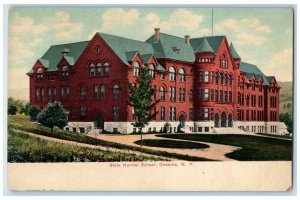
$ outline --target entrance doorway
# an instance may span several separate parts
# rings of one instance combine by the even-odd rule
[[[180,128],[183,128],[185,125],[185,115],[183,114],[182,113],[179,117],[180,124]]]
[[[222,112],[221,117],[221,127],[226,127],[227,122],[226,113],[224,112]]]
[[[104,127],[104,121],[102,116],[100,115],[96,115],[94,118],[94,127],[97,129],[102,129],[103,131]]]
[[[228,127],[233,127],[233,123],[232,114],[231,112],[228,117]]]
[[[215,115],[214,125],[215,127],[219,127],[219,115],[217,112]]]

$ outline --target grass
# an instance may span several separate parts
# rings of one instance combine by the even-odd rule
[[[107,147],[111,147],[119,149],[124,149],[138,151],[149,154],[169,158],[190,161],[212,161],[214,160],[198,157],[185,155],[173,153],[170,153],[165,151],[161,151],[146,149],[142,149],[138,147],[111,142],[103,140],[97,139],[75,132],[66,131],[59,129],[54,129],[52,134],[50,128],[45,127],[37,124],[29,122],[29,117],[22,115],[8,115],[8,127],[41,135],[60,139],[82,143],[94,145],[99,145]]]
[[[200,143],[190,142],[183,141],[169,140],[149,139],[145,139],[147,140],[143,140],[142,143],[145,146],[158,147],[167,148],[171,148],[188,149],[200,149],[209,148],[209,145],[204,144]],[[138,140],[133,143],[140,145],[141,144],[141,140]]]
[[[267,136],[268,137],[283,138],[288,139],[292,139],[291,135],[290,137],[289,134],[283,135],[277,135],[271,134],[259,133],[255,133],[258,135]]]
[[[174,134],[170,135],[156,135],[159,137],[178,139],[193,141],[198,141],[214,143],[241,147],[241,149],[224,155],[232,159],[243,161],[269,161],[288,160],[292,160],[292,141],[274,138],[255,136],[230,134],[222,135],[204,134],[206,135],[194,134]]]
[[[10,128],[8,130],[8,162],[105,162],[128,161],[156,161],[163,160],[156,158],[152,157],[138,156],[133,154],[129,154],[113,152],[105,151],[97,149],[93,149],[86,147],[82,147],[70,144],[64,144],[56,142],[45,140],[21,133]]]

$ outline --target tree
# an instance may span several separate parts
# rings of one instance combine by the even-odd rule
[[[281,114],[279,115],[280,121],[281,121],[285,123],[287,127],[287,129],[289,133],[293,133],[293,121],[291,115],[287,113],[283,113],[285,114]]]
[[[31,105],[28,110],[28,113],[32,120],[36,121],[37,119],[38,114],[41,112],[41,111],[42,110],[37,107],[33,105]]]
[[[15,105],[11,104],[12,105],[8,105],[8,114],[11,115],[15,115],[17,112],[17,107]]]
[[[47,127],[51,128],[51,134],[52,132],[54,127],[62,128],[66,126],[68,121],[67,116],[67,112],[59,102],[52,102],[54,103],[50,103],[38,114],[37,119],[38,122]]]
[[[136,120],[132,125],[138,129],[140,133],[141,137],[141,149],[142,147],[142,128],[149,124],[150,121],[156,116],[158,112],[152,112],[152,111],[156,105],[159,101],[160,100],[155,100],[153,103],[151,97],[153,94],[153,90],[151,90],[151,82],[152,78],[149,73],[148,69],[146,67],[142,67],[141,69],[140,67],[140,74],[141,75],[136,78],[136,82],[134,84],[130,83],[128,83],[129,93],[129,104],[133,107]]]

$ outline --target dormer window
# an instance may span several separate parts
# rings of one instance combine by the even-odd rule
[[[154,68],[153,64],[150,64],[149,69],[149,74],[153,79],[154,77],[155,74],[154,73]]]
[[[69,67],[67,66],[63,66],[62,69],[62,77],[61,75],[62,79],[64,79],[64,80],[69,78]]]
[[[169,70],[170,77],[170,81],[175,81],[175,71],[174,67],[170,67]]]
[[[37,74],[37,80],[42,80],[43,76],[42,72],[43,74],[43,72],[42,68],[38,68],[36,72]]]
[[[178,55],[180,53],[180,49],[175,46],[176,47],[172,47],[173,52],[177,53]]]
[[[181,82],[185,82],[185,71],[182,67],[179,71],[179,81]]]
[[[104,75],[108,76],[109,74],[109,67],[110,67],[108,62],[105,62],[104,65]]]
[[[101,63],[97,63],[96,67],[97,71],[97,76],[101,76],[102,74],[102,72]]]
[[[134,62],[133,67],[134,65],[134,76],[137,76],[135,77],[139,76],[139,68],[140,66],[138,62]]]
[[[91,63],[89,66],[89,73],[90,77],[96,76],[95,75],[95,65]]]

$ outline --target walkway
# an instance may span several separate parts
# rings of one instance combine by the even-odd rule
[[[205,142],[197,142],[209,145],[211,147],[204,149],[182,149],[172,148],[152,147],[144,146],[143,148],[162,151],[166,151],[171,153],[175,153],[185,155],[201,157],[209,159],[224,161],[228,161],[233,160],[224,156],[226,154],[237,150],[241,148],[240,147],[225,145],[218,144]],[[89,134],[89,136],[99,139],[133,146],[140,146],[136,144],[134,142],[138,140],[140,140],[140,135],[122,135],[102,134]],[[172,140],[185,141],[187,140],[174,139],[157,137],[155,134],[145,134],[144,136],[143,134],[143,139],[156,139],[165,140],[163,139]],[[195,142],[197,141],[192,141]]]

